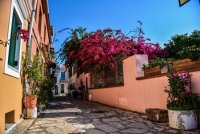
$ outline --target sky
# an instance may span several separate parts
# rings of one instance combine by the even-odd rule
[[[179,7],[178,0],[49,0],[49,4],[50,22],[54,29],[54,33],[58,33],[56,37],[59,41],[54,44],[55,52],[59,50],[63,41],[68,37],[67,30],[60,33],[57,32],[65,28],[76,28],[80,26],[87,28],[88,32],[106,28],[117,29],[121,29],[125,34],[134,29],[138,26],[137,20],[142,21],[143,25],[142,27],[145,33],[145,37],[151,39],[154,43],[158,42],[162,46],[170,40],[171,36],[178,34],[190,33],[194,30],[200,30],[200,7],[199,0],[191,0],[187,3],[181,7]]]

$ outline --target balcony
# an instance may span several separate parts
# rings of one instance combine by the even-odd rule
[[[61,79],[61,77],[59,81],[62,83],[67,83],[69,81],[66,79]]]

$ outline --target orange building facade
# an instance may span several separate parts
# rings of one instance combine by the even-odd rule
[[[14,124],[19,123],[22,119],[21,117],[23,109],[23,94],[24,90],[21,78],[21,71],[22,55],[26,50],[27,46],[27,42],[19,38],[17,34],[20,28],[28,30],[30,26],[31,17],[33,10],[33,6],[34,0],[0,0],[0,17],[1,15],[0,22],[0,134],[7,131],[8,127],[8,124]],[[31,43],[30,42],[31,50],[31,55],[34,56],[38,52],[43,53],[45,62],[50,62],[52,58],[50,53],[53,49],[51,43],[51,37],[52,31],[50,26],[48,8],[48,0],[37,0],[37,4],[36,8],[35,19],[33,24],[31,38],[30,37]]]
[[[51,36],[53,33],[52,27],[50,25],[48,7],[48,0],[37,0],[36,10],[35,13],[33,26],[31,38],[31,43],[30,47],[31,49],[31,53],[32,57],[38,53],[40,52],[43,53],[44,57],[44,61],[47,63],[51,61],[52,59],[51,53],[53,48],[51,40]],[[31,0],[33,1],[35,0]]]

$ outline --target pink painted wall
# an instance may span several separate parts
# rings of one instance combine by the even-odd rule
[[[168,81],[166,76],[159,77],[147,79],[139,80],[136,79],[139,70],[137,70],[136,60],[137,56],[133,56],[124,60],[123,66],[124,76],[124,86],[120,87],[118,87],[95,89],[89,90],[89,93],[91,97],[91,101],[93,101],[120,108],[144,113],[146,108],[157,108],[166,109],[166,101],[167,95],[164,91],[165,87],[168,85]],[[200,77],[200,71],[197,71],[192,73],[193,74],[192,79],[192,85],[194,92],[196,92],[200,93],[200,85],[199,81]]]
[[[75,82],[75,86],[77,89],[80,85],[80,82],[82,79],[84,86],[86,86],[86,77],[88,81],[87,82],[88,88],[91,88],[90,73],[83,73],[75,80],[76,84]]]

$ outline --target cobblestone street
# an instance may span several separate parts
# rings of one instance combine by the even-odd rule
[[[168,128],[166,123],[157,123],[149,121],[140,114],[114,108],[103,105],[96,103],[78,100],[70,100],[65,97],[57,97],[49,104],[48,109],[42,112],[32,125],[25,133],[28,134],[61,134],[72,133],[72,134],[76,133],[99,134],[103,134],[107,133],[120,134],[132,133],[137,134],[169,134],[173,133],[190,134],[199,134],[200,132],[199,130],[194,131],[190,132],[182,132]]]

